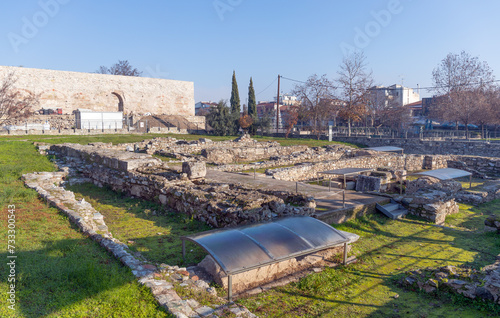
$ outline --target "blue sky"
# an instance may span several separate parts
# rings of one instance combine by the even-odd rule
[[[1,65],[85,72],[93,72],[101,65],[109,66],[120,60],[126,60],[142,71],[144,76],[193,81],[195,85],[195,101],[229,99],[232,71],[236,71],[242,103],[246,102],[248,82],[252,75],[258,100],[270,100],[276,95],[276,83],[270,86],[278,74],[303,81],[313,74],[325,74],[334,80],[343,56],[342,47],[358,47],[364,51],[376,84],[389,85],[396,83],[411,87],[426,87],[432,85],[431,72],[449,52],[458,53],[463,50],[488,62],[497,77],[500,71],[500,1],[424,0],[343,1],[321,0],[305,1],[285,0],[186,0],[182,1],[84,0],[24,0],[20,1],[2,1],[0,13],[0,49]],[[294,86],[293,82],[282,80],[282,92],[289,92]],[[421,95],[428,96],[432,93],[422,90]]]

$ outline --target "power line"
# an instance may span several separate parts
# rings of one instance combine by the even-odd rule
[[[461,86],[471,86],[481,84],[488,84],[493,83],[500,82],[500,80],[494,80],[490,81],[483,81],[471,83],[466,83],[454,85],[433,86],[427,87],[416,87],[411,88],[403,87],[405,89],[411,89],[416,90],[421,89],[430,90],[440,88],[445,88]],[[378,88],[374,87],[376,88],[370,88],[367,90],[396,90],[399,88],[394,88],[384,87]],[[289,78],[282,76],[281,77],[282,79],[286,79],[287,80],[304,84],[308,83],[307,82]]]
[[[268,89],[276,82],[277,78],[277,76],[265,89],[256,94],[256,96],[258,96]]]

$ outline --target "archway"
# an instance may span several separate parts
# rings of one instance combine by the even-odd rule
[[[119,102],[118,103],[118,111],[119,111],[123,112],[124,110],[124,104],[123,99],[121,95],[115,92],[113,92],[111,93],[117,97]]]

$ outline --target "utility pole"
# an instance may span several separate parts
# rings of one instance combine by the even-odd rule
[[[279,110],[280,92],[280,75],[278,75],[278,84],[277,97],[277,101],[276,118],[276,133],[278,133],[279,125]]]

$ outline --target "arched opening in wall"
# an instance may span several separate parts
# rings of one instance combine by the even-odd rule
[[[115,92],[112,92],[113,96],[114,94],[118,99],[118,111],[122,111],[123,113],[124,109],[124,104],[123,99],[121,95]]]

